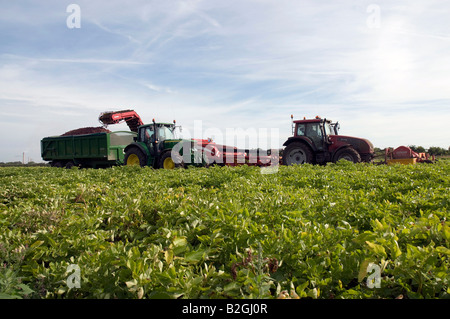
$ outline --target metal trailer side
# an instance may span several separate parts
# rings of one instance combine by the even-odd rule
[[[61,167],[67,167],[76,166],[97,168],[102,167],[108,167],[116,165],[122,165],[124,161],[124,151],[125,147],[133,142],[137,133],[125,131],[118,131],[118,132],[63,136],[46,137],[41,140],[41,155],[44,161],[50,161],[52,166]]]

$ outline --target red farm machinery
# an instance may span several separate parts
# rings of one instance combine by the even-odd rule
[[[100,123],[106,126],[113,124],[118,124],[125,121],[132,132],[137,132],[139,126],[144,124],[139,115],[133,110],[124,110],[120,111],[114,111],[104,112],[100,114],[99,119]]]
[[[435,160],[435,155],[431,156],[426,153],[419,153],[415,152],[410,148],[406,146],[401,146],[394,149],[392,148],[385,148],[385,164],[391,165],[396,164],[405,164],[426,163],[433,163]]]

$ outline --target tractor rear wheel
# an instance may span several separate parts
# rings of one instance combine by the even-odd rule
[[[171,153],[170,151],[166,151],[161,157],[159,164],[159,167],[165,169],[173,169],[181,167],[184,167],[184,164],[181,157],[175,161],[172,158]]]
[[[360,163],[361,161],[361,157],[360,155],[354,148],[350,147],[346,147],[340,150],[336,153],[334,158],[334,162],[337,162],[342,159],[345,160],[350,161],[354,163]]]
[[[283,152],[282,160],[284,165],[291,165],[298,164],[313,163],[313,154],[310,148],[306,145],[302,143],[297,142],[293,142],[287,146]]]
[[[142,167],[146,166],[147,159],[144,153],[136,147],[133,147],[126,151],[126,152],[124,160],[124,164],[128,166],[138,165]]]

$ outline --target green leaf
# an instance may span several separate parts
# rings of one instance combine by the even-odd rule
[[[171,264],[173,260],[174,255],[173,250],[170,249],[164,252],[165,260],[167,264]]]
[[[295,291],[299,297],[300,298],[307,297],[307,293],[304,291],[307,287],[309,285],[309,281],[307,281],[299,285],[295,288]],[[293,285],[291,281],[291,286]]]
[[[438,246],[437,248],[436,246],[436,251],[443,254],[450,255],[450,249],[447,248],[442,246]]]
[[[314,289],[310,289],[307,293],[307,296],[313,298],[313,299],[317,299],[318,298],[320,293],[320,289],[318,288],[312,288]]]
[[[34,292],[31,288],[24,284],[19,284],[18,287],[21,288],[21,294],[26,294],[24,295],[30,294]]]
[[[175,237],[172,243],[173,254],[176,255],[178,255],[184,252],[186,252],[185,251],[187,247],[187,242],[186,237]]]
[[[34,242],[30,247],[30,249],[36,248],[42,245],[43,243],[44,245],[44,241],[40,240],[38,240]]]
[[[394,241],[393,245],[391,247],[391,253],[392,257],[394,260],[402,254],[402,253],[398,245],[397,241]]]
[[[133,279],[133,280],[125,282],[126,286],[130,289],[133,289],[138,284],[136,279]]]
[[[375,219],[374,222],[375,227],[374,228],[380,231],[383,231],[384,229],[384,225],[377,219]]]
[[[192,263],[196,263],[200,262],[203,258],[206,252],[206,250],[205,249],[201,249],[197,251],[192,251],[185,254],[185,260],[188,262]]]
[[[375,254],[385,256],[386,258],[386,252],[384,247],[380,245],[367,241],[366,242],[366,243],[371,251],[373,251]]]
[[[240,289],[240,285],[239,284],[235,282],[232,282],[224,286],[224,291],[226,292],[230,292],[235,290],[239,290]]]
[[[375,240],[376,238],[376,234],[373,233],[368,231],[366,231],[356,236],[353,240],[353,242],[360,244],[362,244],[368,241]]]
[[[449,241],[450,241],[450,227],[448,225],[444,225],[444,228],[443,226],[442,231],[446,240]]]
[[[366,259],[361,263],[358,275],[358,282],[362,282],[362,280],[366,277],[367,273],[367,270],[369,263],[373,262],[369,259]]]

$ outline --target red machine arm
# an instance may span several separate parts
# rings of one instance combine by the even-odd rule
[[[141,119],[139,115],[133,110],[121,110],[123,111],[109,112],[105,112],[100,114],[99,119],[100,122],[105,125],[116,124],[126,121],[126,122],[129,127],[131,131],[136,132],[139,126],[144,124]]]

